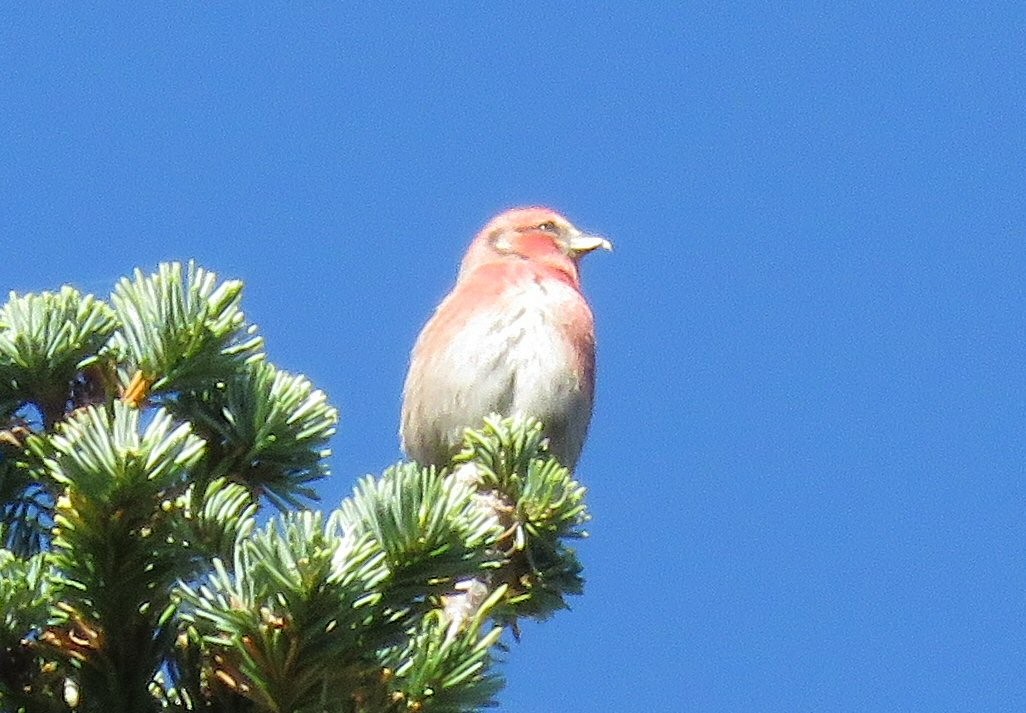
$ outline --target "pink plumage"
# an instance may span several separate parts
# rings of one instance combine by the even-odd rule
[[[583,255],[598,248],[612,249],[608,240],[581,232],[555,211],[534,207],[509,210],[494,218],[472,242],[462,262],[456,284],[424,327],[414,348],[404,390],[401,432],[404,451],[421,464],[446,465],[459,448],[465,428],[480,428],[486,415],[534,416],[543,422],[551,451],[561,463],[573,469],[581,452],[591,417],[595,374],[595,339],[593,314],[581,291],[578,263]]]

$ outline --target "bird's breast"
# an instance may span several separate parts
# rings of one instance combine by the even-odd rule
[[[543,421],[555,452],[566,463],[574,463],[583,443],[592,401],[594,352],[592,314],[580,293],[560,280],[531,279],[508,282],[503,289],[492,292],[480,284],[472,291],[458,285],[426,327],[418,342],[406,387],[404,439],[408,451],[426,462],[444,462],[461,441],[464,427],[482,424],[484,417],[495,412],[501,416],[532,416]]]

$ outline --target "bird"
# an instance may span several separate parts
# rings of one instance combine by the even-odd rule
[[[583,256],[597,249],[613,249],[608,239],[582,231],[555,210],[535,206],[510,209],[491,219],[472,241],[460,265],[455,285],[435,310],[416,340],[404,386],[400,433],[403,451],[419,464],[445,467],[460,450],[466,428],[481,429],[487,416],[534,417],[542,422],[550,454],[572,472],[580,456],[591,419],[595,382],[595,325],[592,311],[581,289],[579,262]]]

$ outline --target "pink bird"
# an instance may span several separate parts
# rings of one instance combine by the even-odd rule
[[[462,262],[456,284],[425,326],[414,347],[404,390],[401,433],[404,452],[422,464],[446,465],[460,448],[465,428],[480,428],[487,415],[534,416],[543,422],[551,453],[571,470],[580,456],[591,417],[595,374],[595,332],[592,312],[581,290],[578,260],[597,248],[613,249],[607,239],[584,233],[559,214],[543,207],[510,209],[495,218],[473,240]]]

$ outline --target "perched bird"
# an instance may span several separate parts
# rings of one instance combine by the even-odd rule
[[[488,223],[471,244],[461,264],[456,284],[424,327],[414,347],[404,390],[401,430],[403,448],[410,457],[423,464],[447,465],[461,445],[465,428],[480,428],[486,415],[534,416],[543,422],[551,453],[564,465],[573,470],[580,455],[591,417],[595,374],[595,332],[592,312],[581,291],[578,263],[582,256],[598,248],[612,249],[607,239],[584,233],[559,214],[543,207],[507,210]]]

